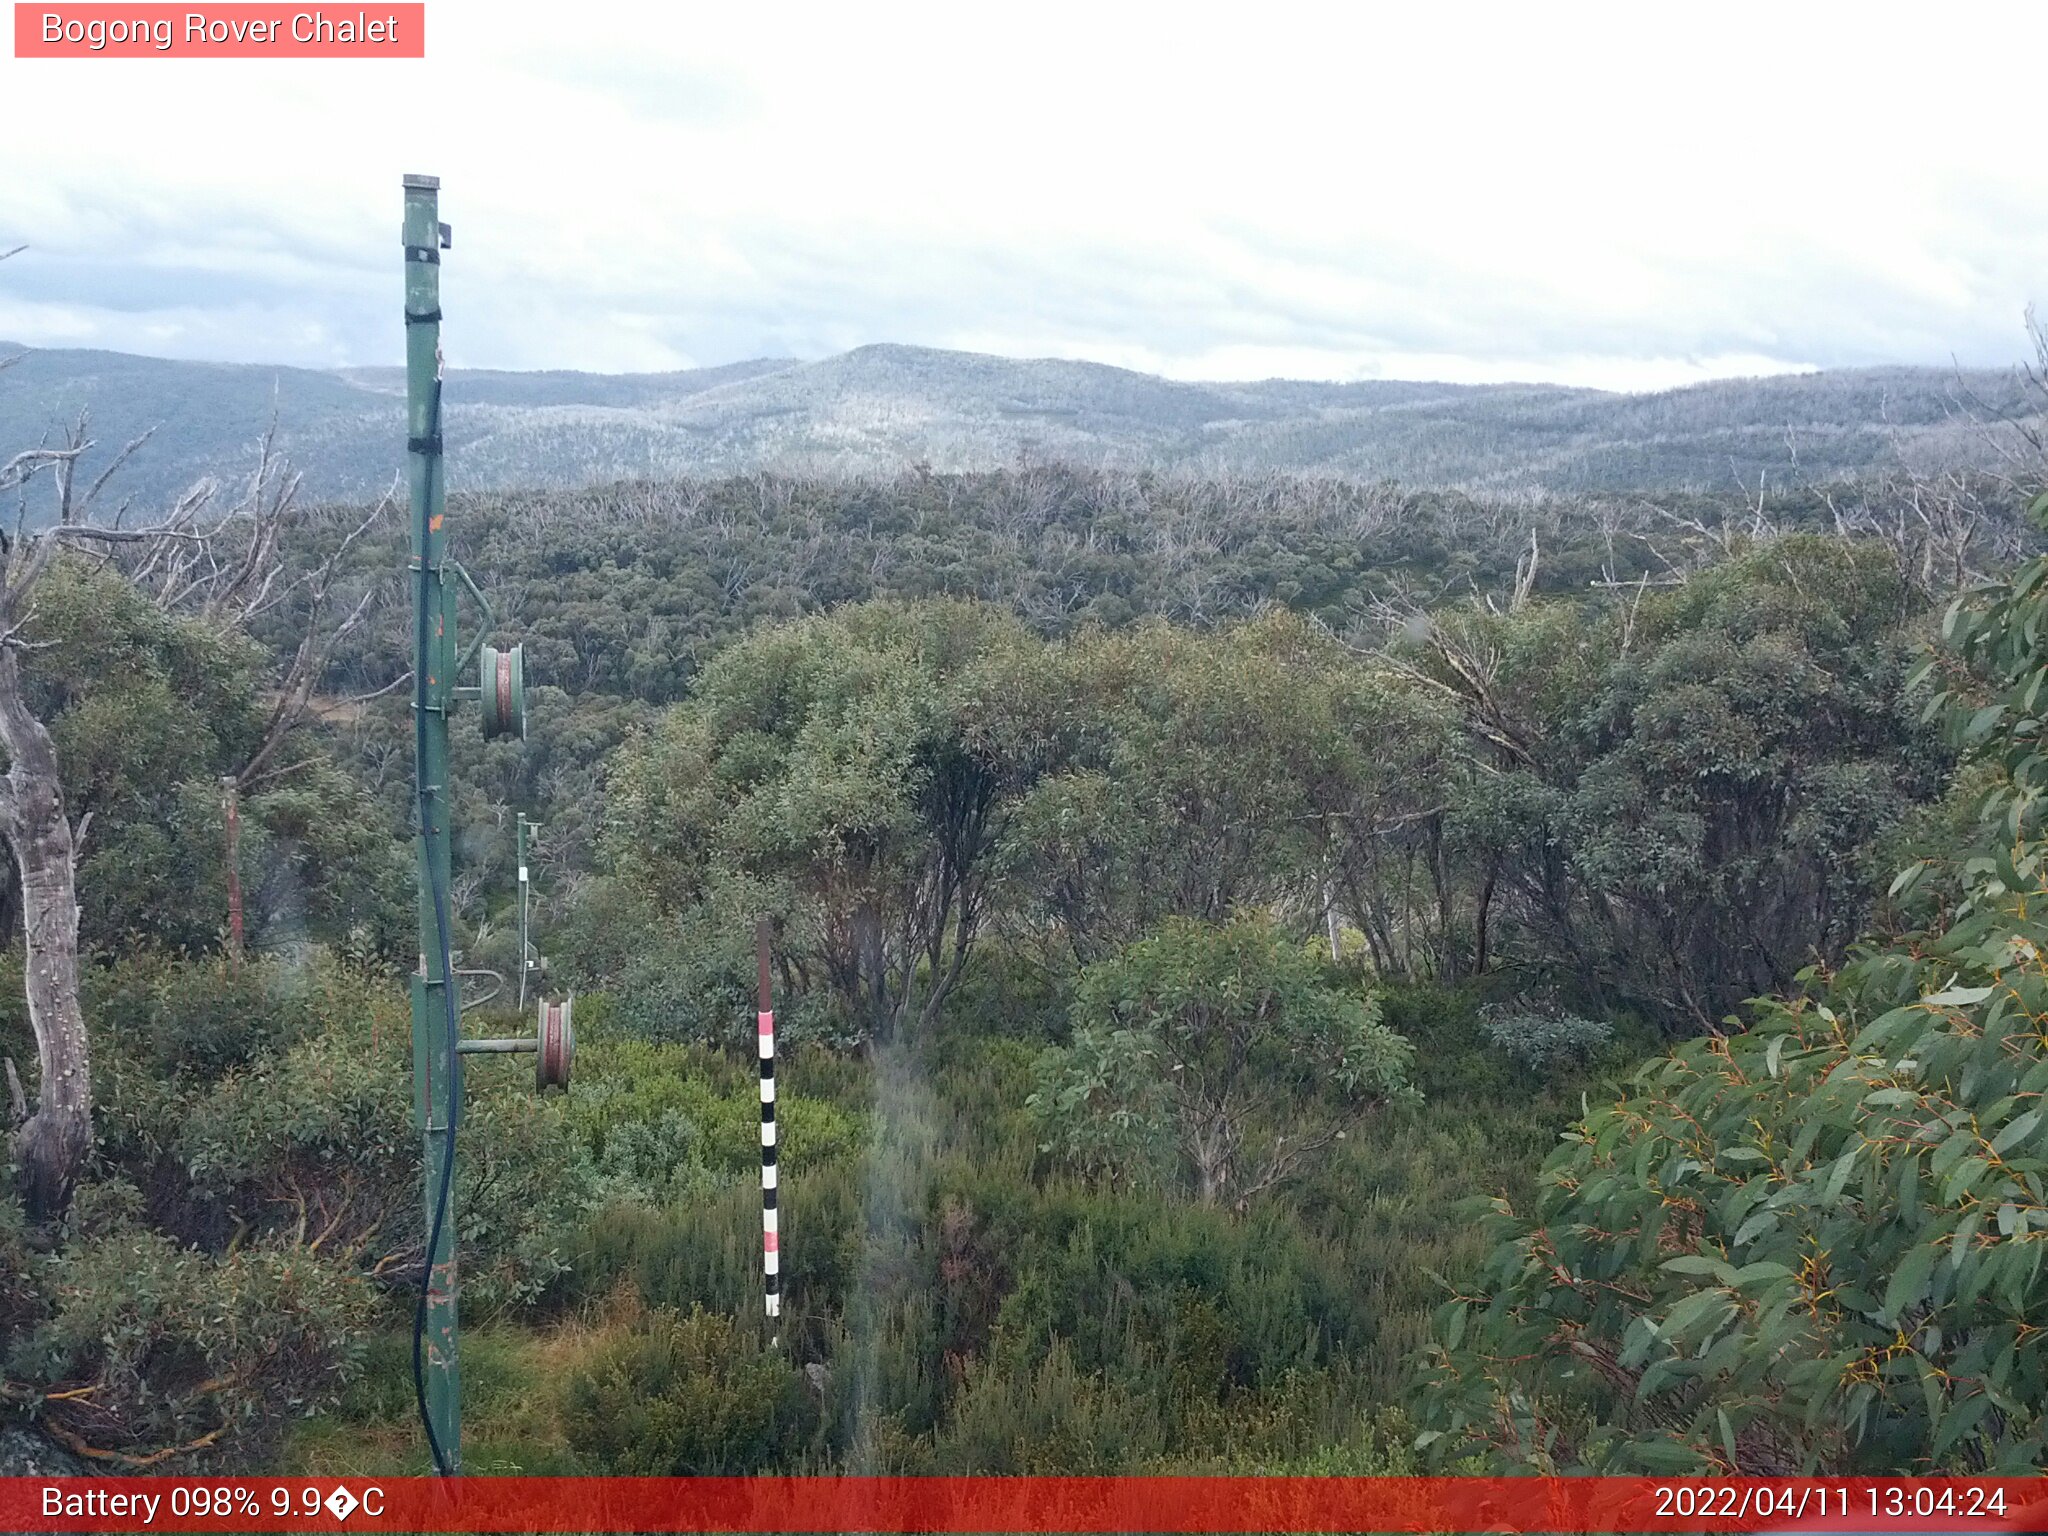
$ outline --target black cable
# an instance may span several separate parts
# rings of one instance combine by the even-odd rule
[[[459,1110],[459,1018],[455,998],[446,893],[430,845],[422,848],[434,910],[435,931],[446,1018],[447,1074],[446,1137],[442,1169],[425,1255],[414,1321],[412,1363],[417,1407],[438,1476],[454,1476],[446,1451],[436,1434],[426,1399],[424,1342],[434,1261],[451,1200],[457,1114]],[[431,825],[431,806],[437,788],[428,782],[426,762],[429,656],[433,633],[428,612],[429,578],[427,541],[422,541],[416,609],[415,694],[417,800],[423,842]],[[431,397],[431,439],[439,436],[441,393],[438,367]],[[429,463],[424,491],[430,503],[435,464]],[[431,1116],[431,1106],[423,1105],[423,1112]]]

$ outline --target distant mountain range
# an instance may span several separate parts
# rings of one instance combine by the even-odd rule
[[[920,463],[936,470],[990,468],[1032,458],[1111,466],[1241,473],[1312,473],[1483,492],[1712,490],[1854,475],[1903,457],[1932,466],[1987,456],[1970,412],[2035,410],[2013,374],[1894,367],[1727,381],[1646,395],[1535,385],[1463,386],[1409,382],[1184,383],[1101,365],[875,344],[817,362],[765,360],[662,374],[452,371],[444,399],[450,485],[457,489],[574,486],[610,480],[777,470],[810,473],[892,472]],[[157,432],[120,481],[139,502],[171,496],[201,476],[245,471],[274,406],[283,446],[304,473],[310,499],[359,499],[388,485],[403,461],[403,371],[394,367],[329,371],[171,361],[100,351],[27,349],[0,344],[0,356],[23,355],[0,375],[0,451],[31,444],[87,411],[104,454],[153,426]]]

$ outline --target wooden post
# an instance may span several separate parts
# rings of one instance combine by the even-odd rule
[[[244,946],[243,898],[238,859],[239,829],[238,785],[234,776],[222,776],[224,798],[226,881],[228,908],[228,951],[231,968],[239,971]]]

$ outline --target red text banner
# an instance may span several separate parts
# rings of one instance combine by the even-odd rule
[[[16,58],[423,58],[425,54],[425,3],[393,3],[354,7],[232,3],[207,5],[15,3],[14,8],[14,50]]]
[[[0,1479],[0,1530],[15,1532],[340,1532],[949,1533],[1521,1532],[2048,1531],[2048,1479],[1454,1478],[905,1478],[877,1477],[626,1479],[486,1478],[295,1479],[110,1477],[101,1479]]]

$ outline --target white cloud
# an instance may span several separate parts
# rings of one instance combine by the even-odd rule
[[[458,240],[446,270],[450,357],[477,366],[644,368],[823,353],[876,339],[1091,357],[1183,376],[1520,378],[1634,387],[1817,365],[2010,360],[2048,248],[2048,163],[2035,144],[2029,8],[1262,5],[691,7],[430,0],[426,62],[0,61],[9,121],[39,128],[0,142],[0,241],[35,247],[0,270],[0,334],[23,341],[320,364],[395,358],[397,175],[437,171]]]

